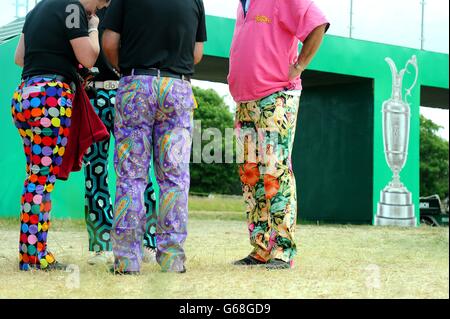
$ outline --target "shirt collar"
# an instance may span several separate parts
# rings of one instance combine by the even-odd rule
[[[246,14],[248,10],[248,4],[250,0],[240,0],[241,3],[243,8],[244,14]]]

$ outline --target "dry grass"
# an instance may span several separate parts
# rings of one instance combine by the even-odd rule
[[[194,211],[199,212],[203,211],[208,212],[237,212],[238,216],[242,217],[242,213],[239,213],[245,211],[245,205],[242,196],[233,196],[219,195],[213,194],[208,197],[190,196],[189,201],[189,207],[190,211]],[[237,215],[232,213],[221,216],[224,218],[230,219],[231,215]],[[207,215],[203,217],[209,218],[209,216]]]
[[[34,272],[23,273],[17,270],[18,224],[12,220],[0,220],[0,298],[449,298],[449,228],[433,228],[423,227],[415,229],[378,228],[367,226],[300,226],[298,231],[299,253],[294,270],[269,272],[263,269],[239,269],[229,265],[232,260],[245,256],[249,251],[245,222],[233,220],[215,220],[228,214],[217,212],[192,214],[186,246],[188,258],[186,275],[161,273],[157,265],[144,265],[141,276],[131,277],[113,277],[104,266],[93,267],[87,265],[87,234],[81,221],[56,221],[50,235],[50,247],[60,261],[75,264],[79,271],[72,274],[61,272],[48,273]]]

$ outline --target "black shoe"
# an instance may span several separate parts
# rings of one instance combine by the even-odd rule
[[[165,273],[180,273],[178,274],[186,273],[186,267],[183,265],[177,265],[175,264],[171,267],[167,269],[162,269],[162,272]]]
[[[272,259],[266,264],[266,268],[269,270],[278,270],[287,269],[291,269],[290,263],[284,261],[279,259]]]
[[[266,263],[256,259],[253,257],[249,255],[243,259],[233,262],[233,265],[238,266],[250,266],[265,265]]]
[[[116,269],[113,267],[110,268],[110,273],[114,275],[138,275],[141,273],[138,271],[120,271]]]
[[[186,269],[183,265],[183,268],[179,270],[168,270],[162,272],[171,273],[177,273],[181,274],[186,273]]]
[[[55,262],[50,264],[45,268],[41,268],[40,270],[48,272],[53,271],[65,271],[68,269],[68,265],[55,261]]]

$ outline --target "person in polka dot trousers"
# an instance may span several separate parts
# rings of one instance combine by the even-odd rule
[[[28,15],[16,50],[15,59],[16,64],[23,67],[22,80],[13,96],[11,109],[13,120],[22,140],[26,161],[26,177],[21,198],[19,258],[19,269],[26,271],[31,269],[48,270],[65,270],[66,266],[56,261],[54,256],[47,248],[48,231],[51,225],[50,212],[52,207],[51,196],[65,153],[71,126],[72,106],[77,82],[76,66],[80,63],[89,68],[93,66],[99,54],[98,19],[95,15],[96,10],[105,5],[106,0],[47,0],[38,3]],[[77,20],[76,27],[66,24],[72,13]]]
[[[55,258],[47,249],[47,235],[50,224],[51,196],[68,140],[74,90],[66,83],[49,78],[41,77],[34,77],[28,81],[22,83],[18,90],[14,93],[12,111],[15,124],[22,138],[27,162],[26,167],[27,177],[25,181],[21,200],[22,210],[21,214],[20,255],[20,270],[27,270],[31,267],[45,268],[55,263]]]

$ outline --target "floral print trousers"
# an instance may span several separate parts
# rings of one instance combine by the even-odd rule
[[[254,248],[251,256],[261,261],[266,262],[272,259],[279,259],[290,263],[293,267],[293,259],[297,252],[294,235],[296,225],[297,209],[296,184],[292,168],[291,156],[295,134],[300,98],[300,91],[280,91],[260,100],[237,104],[236,123],[236,128],[238,151],[239,173],[242,185],[247,211],[248,227],[251,243]]]
[[[188,81],[164,77],[142,76],[128,76],[121,79],[117,97],[114,133],[116,138],[115,156],[114,160],[117,177],[117,186],[113,227],[111,235],[115,260],[115,269],[121,272],[130,271],[139,272],[142,259],[142,241],[146,224],[146,214],[144,194],[149,181],[148,174],[153,157],[156,178],[160,189],[159,196],[159,210],[156,230],[157,260],[163,271],[179,272],[184,270],[185,255],[183,247],[187,234],[188,204],[188,195],[190,183],[189,165],[192,135],[194,100],[192,86]]]

